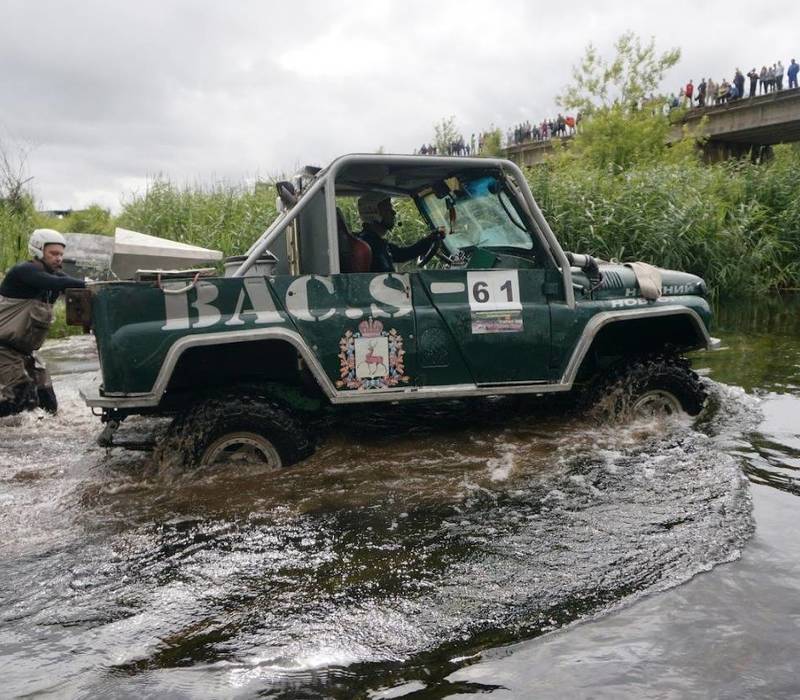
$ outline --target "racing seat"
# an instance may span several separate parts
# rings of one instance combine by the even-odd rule
[[[372,258],[372,252],[370,247],[366,242],[355,236],[349,231],[342,210],[338,206],[336,209],[338,240],[339,247],[340,269],[342,273],[365,273],[370,271]]]

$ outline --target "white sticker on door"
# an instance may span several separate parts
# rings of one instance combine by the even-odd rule
[[[518,274],[516,270],[499,271],[467,271],[467,284],[470,307],[473,311],[521,310]]]
[[[468,271],[467,276],[467,288],[471,313],[472,334],[519,332],[523,330],[522,311],[517,270],[505,271]]]

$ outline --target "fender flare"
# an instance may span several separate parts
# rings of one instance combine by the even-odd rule
[[[306,364],[320,387],[328,398],[332,399],[337,392],[316,357],[297,332],[282,328],[266,328],[244,331],[227,331],[183,336],[172,344],[166,354],[151,391],[134,394],[123,394],[105,393],[102,397],[92,398],[91,405],[99,406],[112,405],[116,408],[151,406],[158,406],[181,356],[190,348],[270,340],[277,340],[292,345]]]
[[[687,316],[706,349],[713,349],[718,348],[720,341],[710,336],[704,322],[696,311],[687,306],[664,306],[666,307],[601,312],[592,317],[587,324],[571,356],[561,380],[562,385],[572,386],[580,367],[600,331],[611,324],[622,323],[633,320],[671,316]]]

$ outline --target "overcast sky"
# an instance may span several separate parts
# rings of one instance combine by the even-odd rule
[[[453,114],[464,136],[493,124],[504,128],[524,119],[538,120],[556,114],[555,97],[570,80],[571,70],[590,41],[607,57],[615,40],[629,28],[645,39],[654,36],[658,50],[680,47],[683,57],[662,88],[675,91],[689,79],[732,77],[737,66],[744,70],[800,55],[800,6],[784,0],[763,4],[735,0],[704,2],[617,2],[576,0],[572,2],[371,0],[295,1],[0,0],[0,140],[8,147],[30,147],[29,168],[36,199],[45,208],[79,208],[95,201],[118,211],[121,201],[160,173],[177,183],[242,182],[292,171],[301,164],[324,164],[344,152],[408,152],[433,139],[433,123]]]

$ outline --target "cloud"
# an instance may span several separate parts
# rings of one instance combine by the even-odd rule
[[[644,38],[655,35],[658,48],[682,47],[685,59],[668,77],[664,87],[683,85],[689,77],[730,75],[735,67],[788,58],[795,49],[791,21],[794,8],[781,1],[752,21],[749,5],[715,0],[698,8],[686,1],[621,5],[602,0],[550,6],[514,0],[501,3],[406,0],[273,3],[245,0],[222,4],[209,0],[30,1],[5,0],[0,35],[0,92],[3,96],[0,126],[16,140],[33,146],[30,161],[36,194],[46,207],[83,206],[95,200],[115,206],[126,192],[160,172],[181,183],[223,178],[238,182],[258,174],[278,174],[305,162],[321,164],[346,151],[408,152],[433,138],[433,123],[452,114],[466,135],[493,124],[506,128],[523,119],[538,120],[555,114],[555,97],[569,81],[571,68],[590,41],[607,53],[620,33],[630,28]]]

